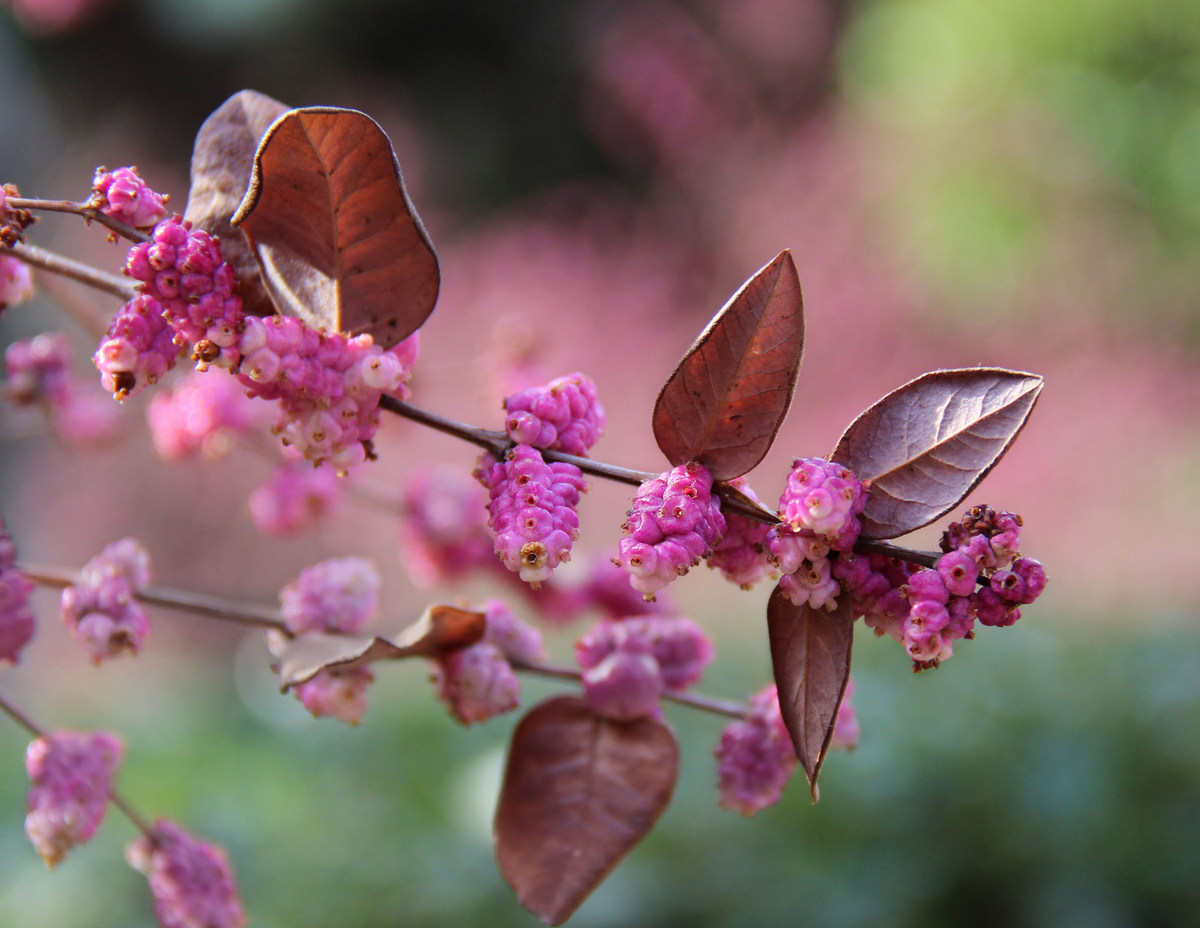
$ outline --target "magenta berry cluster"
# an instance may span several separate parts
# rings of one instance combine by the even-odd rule
[[[505,426],[508,436],[514,443],[581,456],[585,455],[602,434],[606,419],[604,411],[598,400],[595,384],[585,375],[577,372],[554,380],[544,386],[526,389],[505,398],[506,421]]]
[[[29,604],[29,598],[35,586],[16,566],[16,548],[0,519],[0,661],[14,665],[18,662],[22,651],[32,638],[35,630],[35,616]]]
[[[716,654],[712,642],[691,619],[683,617],[640,616],[598,622],[575,646],[576,658],[583,671],[584,696],[590,708],[598,714],[622,721],[659,713],[659,701],[663,691],[682,691],[697,683]]]
[[[780,500],[778,515],[782,521],[768,533],[767,546],[771,562],[777,566],[781,574],[780,588],[793,604],[833,609],[842,589],[832,572],[831,552],[850,552],[862,528],[858,516],[866,505],[866,495],[862,484],[847,467],[819,458],[795,459]]]
[[[747,590],[764,577],[771,576],[773,571],[766,557],[765,544],[771,528],[767,523],[730,512],[725,515],[727,527],[724,534],[706,560],[710,567],[719,570],[725,579]],[[727,483],[730,487],[739,491],[755,504],[760,500],[743,478],[739,477]]]
[[[34,292],[32,274],[28,265],[12,255],[0,254],[0,310],[19,304],[31,298]],[[0,244],[3,244],[3,236],[0,234]],[[0,233],[4,227],[0,221]]]
[[[286,585],[280,593],[282,615],[288,631],[295,635],[310,633],[356,634],[374,618],[377,606],[380,578],[374,564],[362,558],[344,557],[322,561],[303,570],[297,579]],[[324,668],[309,679],[293,688],[295,696],[314,717],[333,717],[354,726],[360,722],[367,709],[367,692],[375,677],[370,667],[338,668]],[[287,643],[273,631],[267,638],[273,651],[277,652]]]
[[[253,523],[264,534],[278,536],[295,534],[336,511],[342,501],[343,488],[335,468],[328,463],[315,466],[302,460],[296,452],[296,459],[281,461],[266,481],[251,492],[248,502]]]
[[[748,817],[776,803],[798,764],[796,753],[781,714],[776,686],[771,684],[753,696],[746,716],[725,726],[715,753],[717,761],[719,804]]]
[[[245,392],[235,379],[225,375],[207,371],[193,371],[176,381],[170,389],[157,392],[147,408],[147,420],[157,452],[164,460],[173,461],[200,454],[210,459],[219,458],[227,452],[237,436],[246,432],[255,422],[255,410]]]
[[[175,365],[181,351],[171,327],[166,321],[162,304],[152,296],[141,292],[118,309],[92,359],[101,374],[101,385],[116,398],[123,400],[154,384]]]
[[[106,813],[113,776],[123,754],[123,745],[114,735],[101,732],[57,731],[35,739],[26,752],[26,767],[31,783],[27,799],[26,833],[39,854],[51,867],[60,862],[73,847],[91,839]]]
[[[710,470],[697,463],[687,463],[642,483],[637,492],[622,528],[625,534],[620,541],[616,562],[629,574],[631,585],[649,599],[658,591],[710,555],[725,533],[726,523],[718,498],[712,494],[713,480]]]
[[[280,592],[281,612],[290,633],[325,632],[355,634],[373,619],[377,608],[380,576],[372,562],[360,557],[342,557],[325,560],[302,570],[297,579],[284,586]]]
[[[68,340],[61,333],[42,333],[31,339],[13,342],[5,352],[7,398],[16,405],[43,405],[56,410],[64,409],[72,399],[74,385],[70,370],[71,351]]]
[[[475,567],[496,564],[492,540],[483,517],[488,498],[477,482],[458,469],[447,465],[409,472],[401,491],[402,513],[399,528],[399,540],[404,564],[413,580],[424,587],[455,579]]]
[[[173,822],[160,819],[154,823],[151,835],[142,836],[127,847],[126,858],[132,867],[145,875],[153,898],[156,917],[161,928],[244,928],[246,919],[231,868],[224,852],[217,846],[200,840]]]
[[[434,663],[433,680],[437,697],[445,703],[452,717],[465,725],[482,722],[518,707],[520,700],[520,685],[512,666],[513,662],[528,663],[545,659],[545,649],[539,632],[516,617],[506,605],[499,601],[491,601],[485,605],[486,628],[483,639],[473,645],[443,654]]]
[[[476,476],[489,492],[489,523],[494,533],[494,552],[507,568],[536,589],[559,564],[569,560],[572,545],[578,534],[579,521],[576,510],[581,494],[587,487],[578,466],[562,462],[546,462],[538,449],[518,444],[500,462],[485,454],[475,472]]]
[[[165,213],[167,197],[152,190],[139,175],[136,167],[131,166],[109,171],[103,167],[97,168],[94,175],[92,193],[87,205],[110,217],[124,222],[136,228],[150,228],[160,221]]]
[[[126,538],[107,546],[83,568],[78,583],[63,590],[61,602],[62,618],[96,664],[124,653],[137,655],[150,631],[148,618],[135,597],[137,592],[150,582],[149,554],[135,539]]]
[[[419,339],[415,333],[388,350],[377,347],[369,335],[351,337],[315,331],[296,318],[275,315],[265,318],[245,316],[242,332],[233,349],[242,359],[235,368],[239,379],[255,397],[279,401],[279,416],[275,427],[285,444],[293,446],[312,462],[328,461],[343,471],[372,457],[371,441],[380,424],[379,401],[383,394],[407,398],[407,383],[418,353]]]

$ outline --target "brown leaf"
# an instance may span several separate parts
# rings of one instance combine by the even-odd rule
[[[534,707],[515,729],[494,823],[496,854],[501,871],[518,896],[520,904],[550,925],[564,923],[630,850],[650,831],[671,800],[678,770],[678,748],[672,733],[662,722],[648,718],[619,723],[594,715],[580,697],[559,695]]]
[[[830,459],[851,469],[861,481],[870,481],[863,519],[863,537],[881,539],[893,538],[932,522],[960,503],[1002,457],[1024,426],[1042,389],[1043,379],[1039,375],[1001,369],[977,368],[930,372],[893,391],[859,416],[845,431]]]
[[[245,311],[257,315],[274,315],[276,308],[263,284],[258,264],[244,236],[232,226],[231,220],[246,193],[253,167],[255,153],[263,135],[275,119],[288,110],[286,105],[253,90],[242,90],[229,98],[204,121],[196,137],[191,165],[191,184],[184,218],[220,239],[223,257],[236,270]]]
[[[849,676],[853,635],[853,618],[848,596],[843,596],[834,612],[792,604],[778,585],[769,599],[767,612],[769,639],[782,716],[808,780],[814,803],[818,798],[817,779],[831,740],[839,708]]]
[[[371,334],[377,344],[388,348],[417,330],[432,311],[440,288],[438,262],[427,234],[407,196],[391,144],[381,128],[364,113],[348,109],[315,107],[293,110],[280,117],[267,132],[257,152],[250,187],[233,221],[245,234],[262,268],[264,281],[280,311],[316,326],[350,335]]]
[[[474,644],[483,637],[486,627],[486,614],[441,604],[432,606],[415,622],[391,638],[308,633],[288,640],[276,654],[276,667],[283,690],[304,683],[324,669],[350,670],[381,660],[414,657],[433,657]]]
[[[696,460],[710,469],[717,480],[728,480],[748,472],[765,457],[789,407],[801,361],[804,338],[804,317],[799,278],[790,253],[785,250],[748,280],[713,319],[684,356],[658,396],[653,415],[653,430],[660,448],[673,466]]]

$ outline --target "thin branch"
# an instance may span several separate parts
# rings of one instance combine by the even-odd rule
[[[277,610],[253,606],[194,593],[158,587],[145,587],[135,592],[135,598],[144,603],[193,613],[205,617],[242,625],[275,629],[291,636]],[[79,583],[79,574],[58,569],[20,564],[17,568],[34,583],[61,589]]]
[[[5,698],[0,695],[0,710],[9,716],[16,723],[36,738],[46,738],[46,733],[24,713]]]
[[[111,294],[125,301],[131,300],[137,292],[135,286],[128,278],[103,271],[93,267],[39,247],[23,243],[17,243],[9,248],[0,248],[0,253],[9,254],[34,267],[75,280]]]
[[[477,445],[500,457],[511,443],[504,432],[482,429],[432,412],[385,394],[380,398],[380,407],[390,412]]]
[[[859,538],[853,547],[856,552],[871,554],[880,554],[929,568],[935,568],[940,555],[939,553],[921,551],[891,544],[891,543]]]
[[[150,241],[150,235],[103,213],[88,205],[87,201],[79,202],[64,200],[55,200],[35,198],[9,197],[6,204],[12,208],[67,213],[81,216],[89,223],[96,222],[120,236],[132,241],[141,243]]]
[[[668,700],[695,709],[739,719],[744,718],[748,711],[748,707],[742,704],[679,691],[665,690],[661,695],[661,699]],[[577,682],[582,682],[582,670],[537,662],[512,661],[512,666],[516,670],[552,678],[571,680]]]

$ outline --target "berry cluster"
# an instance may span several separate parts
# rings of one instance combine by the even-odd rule
[[[231,868],[223,851],[215,845],[201,841],[173,822],[160,819],[154,823],[152,833],[135,840],[126,848],[126,857],[131,866],[146,875],[153,899],[156,917],[161,928],[243,928],[246,920]]]
[[[475,472],[476,477],[489,491],[489,523],[494,533],[494,552],[507,568],[536,589],[559,564],[569,560],[572,545],[578,533],[579,522],[576,510],[581,494],[586,488],[582,473],[576,465],[562,462],[547,463],[538,450],[527,445],[518,445],[507,453],[503,462],[484,454]]]
[[[0,310],[19,304],[31,298],[34,292],[32,274],[28,265],[10,254],[0,254]],[[4,226],[0,225],[0,231]]]
[[[336,510],[342,501],[342,487],[336,470],[332,465],[322,464],[315,467],[300,458],[298,452],[290,452],[295,458],[280,462],[267,480],[250,493],[249,506],[253,523],[263,534],[279,536],[295,534]]]
[[[578,456],[584,456],[602,434],[606,419],[604,411],[598,401],[596,387],[591,379],[579,372],[551,381],[548,385],[524,390],[507,397],[504,402],[507,416],[505,426],[508,436],[513,442],[547,450],[555,450]]]
[[[264,318],[249,315],[243,319],[243,330],[230,347],[213,354],[223,365],[225,351],[240,357],[240,365],[235,366],[239,379],[254,396],[279,402],[279,414],[274,431],[314,463],[328,461],[343,471],[372,457],[371,441],[380,424],[379,401],[384,393],[404,398],[408,395],[406,385],[417,356],[419,339],[416,333],[388,350],[379,349],[368,334],[352,338],[317,331],[297,319],[278,315]],[[204,361],[203,344],[196,347],[198,357]]]
[[[13,342],[5,351],[6,381],[7,398],[17,406],[42,405],[54,410],[64,409],[71,401],[75,387],[70,371],[70,345],[65,336],[59,333],[43,333],[31,339]]]
[[[255,422],[255,410],[245,392],[232,377],[206,372],[194,371],[177,380],[170,389],[157,392],[148,407],[146,415],[156,450],[163,459],[172,461],[201,454],[210,459],[220,458],[229,450],[235,437],[251,428]]]
[[[94,174],[92,194],[86,205],[114,219],[122,221],[135,228],[150,228],[160,221],[163,217],[168,196],[161,195],[152,190],[138,174],[136,167],[120,167],[112,172],[103,167],[98,167]]]
[[[137,655],[150,631],[149,621],[144,611],[135,598],[137,591],[150,582],[149,554],[135,539],[125,538],[106,547],[84,566],[77,584],[64,589],[61,600],[62,618],[74,635],[84,646],[96,664],[126,652]]]
[[[584,696],[592,712],[619,720],[629,720],[659,713],[659,700],[663,692],[683,690],[697,683],[715,655],[713,643],[691,619],[644,616],[600,621],[575,645],[576,658],[583,671]]]
[[[356,634],[373,619],[376,612],[380,579],[374,566],[363,558],[345,557],[323,561],[303,570],[297,579],[286,585],[280,592],[281,610],[288,631],[294,635],[309,633]],[[359,723],[367,708],[367,689],[374,680],[374,673],[368,666],[348,669],[326,668],[292,690],[313,717],[333,717],[354,725]],[[268,644],[276,653],[285,643],[279,635],[268,633]]]
[[[720,509],[719,499],[712,494],[713,477],[706,467],[690,462],[640,484],[622,529],[625,535],[620,541],[616,562],[630,575],[630,585],[651,600],[655,593],[710,555],[725,533],[726,521]]]
[[[94,835],[106,812],[113,776],[123,754],[123,745],[114,735],[101,732],[58,731],[34,740],[27,749],[26,766],[31,785],[27,798],[26,833],[41,857],[51,866],[60,862],[75,845],[86,842]]]
[[[35,616],[29,605],[29,597],[35,585],[16,567],[16,548],[0,519],[0,661],[15,665],[18,661],[22,651],[32,638],[35,630]]]
[[[166,321],[162,304],[149,294],[140,293],[117,310],[92,359],[101,374],[101,385],[120,401],[135,395],[147,386],[155,384],[168,371],[173,368],[181,352],[173,331]]]
[[[403,561],[409,574],[416,583],[427,586],[456,579],[473,568],[496,563],[492,541],[482,515],[488,499],[476,482],[457,469],[447,465],[437,467],[409,472],[401,492],[402,513],[399,534]]]
[[[725,726],[715,753],[718,764],[718,788],[720,805],[748,817],[777,802],[798,764],[796,753],[781,714],[776,686],[771,684],[753,696],[746,716]]]
[[[719,570],[725,579],[747,590],[764,577],[772,575],[773,571],[765,556],[765,544],[771,527],[763,522],[730,512],[726,516],[726,531],[706,560],[709,567]],[[738,491],[753,503],[759,503],[759,498],[742,477],[729,481],[729,486]]]
[[[433,680],[437,697],[445,703],[452,717],[465,725],[482,722],[518,707],[520,700],[520,685],[512,667],[513,662],[524,663],[544,660],[546,655],[540,632],[518,619],[501,601],[491,601],[485,606],[486,628],[483,639],[473,645],[447,653],[434,662]]]
[[[849,552],[862,528],[858,517],[867,503],[863,486],[847,467],[818,458],[795,459],[782,494],[778,513],[782,522],[770,531],[767,542],[770,558],[783,575],[779,585],[794,605],[808,604],[812,608],[833,608],[841,588],[832,574],[831,552]]]

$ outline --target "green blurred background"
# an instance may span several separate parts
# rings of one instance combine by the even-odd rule
[[[749,822],[716,808],[712,754],[720,722],[673,709],[667,715],[683,742],[682,784],[660,826],[571,921],[581,925],[1200,926],[1200,641],[1196,568],[1200,482],[1200,5],[1188,0],[875,0],[733,0],[506,4],[345,0],[152,0],[83,4],[6,0],[0,31],[0,174],[33,195],[82,196],[95,164],[135,164],[182,209],[191,139],[202,118],[232,92],[251,86],[294,105],[337,104],[366,110],[387,129],[443,261],[443,300],[424,332],[417,401],[489,425],[501,394],[479,372],[525,360],[555,375],[582,368],[597,380],[611,423],[595,456],[650,470],[659,465],[648,424],[653,395],[695,333],[742,281],[783,247],[792,248],[804,282],[810,336],[796,404],[774,452],[751,479],[764,499],[774,496],[792,455],[827,453],[848,420],[883,393],[934,366],[1004,365],[1046,374],[1048,387],[1022,439],[972,499],[1023,513],[1027,553],[1046,562],[1052,585],[1014,629],[985,630],[936,672],[913,676],[897,646],[860,633],[855,660],[862,747],[827,763],[818,806],[795,783],[781,804]],[[113,728],[129,743],[120,787],[146,814],[172,816],[230,849],[254,926],[530,925],[491,862],[489,820],[510,719],[464,731],[430,697],[425,668],[409,664],[382,671],[362,727],[313,720],[274,690],[258,638],[157,614],[153,644],[135,663],[93,670],[54,621],[54,597],[37,596],[44,627],[30,656],[0,686],[46,726]],[[267,602],[308,562],[338,554],[372,554],[387,574],[388,616],[411,617],[432,597],[487,596],[486,585],[421,592],[399,576],[393,517],[352,505],[300,539],[265,540],[247,523],[244,493],[270,469],[250,453],[209,465],[156,466],[133,402],[123,444],[85,456],[11,425],[0,451],[0,509],[29,560],[78,567],[104,543],[132,532],[155,551],[157,583]],[[0,926],[150,926],[145,883],[119,860],[133,829],[114,815],[94,842],[48,874],[21,832],[24,734],[0,727]],[[714,631],[721,654],[702,689],[736,699],[768,678],[762,591],[725,591],[705,572],[678,583],[682,607]],[[391,422],[370,481],[392,491],[408,467],[437,458],[470,467],[470,453]],[[585,506],[582,544],[598,551],[614,541],[624,490],[597,486]],[[37,240],[114,267],[117,250],[71,224],[45,222]],[[0,318],[3,343],[64,322],[53,302],[45,299]],[[563,659],[578,628],[552,636]],[[556,690],[533,681],[529,700]]]

